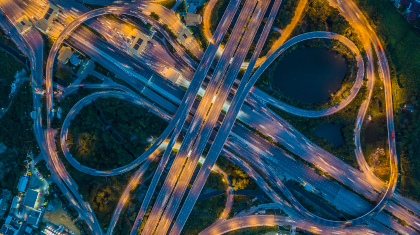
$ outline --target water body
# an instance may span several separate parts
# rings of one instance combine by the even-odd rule
[[[314,131],[314,133],[318,136],[322,138],[326,138],[334,147],[338,147],[344,144],[344,139],[341,132],[341,128],[343,127],[343,124],[339,124],[327,123],[317,127]]]
[[[331,95],[330,94],[339,90],[344,77],[347,72],[347,66],[343,57],[343,56],[325,48],[307,48],[293,51],[279,62],[273,74],[273,85],[289,96],[301,101],[312,103],[324,102],[328,100]]]

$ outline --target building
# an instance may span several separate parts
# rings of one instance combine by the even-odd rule
[[[75,52],[70,58],[70,62],[74,65],[76,66],[80,64],[81,63],[81,59],[79,59],[77,54]]]
[[[35,206],[38,196],[38,192],[31,189],[29,189],[25,198],[24,205],[25,206],[31,208],[35,208]]]
[[[18,187],[18,191],[21,192],[25,192],[27,184],[28,184],[28,176],[22,176],[19,180]]]
[[[91,64],[91,60],[90,60],[87,58],[86,58],[79,64],[81,65],[78,70],[77,73],[79,75],[84,72],[87,67]]]
[[[171,68],[168,68],[165,73],[164,75],[165,77],[166,78],[171,81],[171,82],[176,83],[178,79],[180,76],[180,74],[178,72]]]
[[[37,225],[39,222],[41,215],[41,211],[33,210],[32,210],[30,214],[27,218],[27,223],[31,225]]]
[[[49,3],[47,7],[44,11],[41,18],[39,19],[38,20],[35,25],[40,31],[46,34],[50,27],[51,27],[53,20],[57,17],[59,10],[60,9],[56,6],[50,3]]]
[[[202,19],[201,15],[193,13],[187,12],[185,16],[184,15],[184,19],[185,21],[187,26],[195,26],[202,23]]]
[[[57,58],[61,63],[66,64],[71,57],[72,57],[73,53],[70,47],[66,47],[64,46],[60,49],[59,54]]]
[[[188,29],[189,28],[185,28],[177,35],[179,42],[180,40],[181,44],[186,45],[190,43],[193,38],[193,37],[191,33]]]
[[[14,25],[15,25],[18,30],[20,34],[22,34],[29,30],[32,26],[32,23],[26,15],[23,15],[21,18],[16,21]]]
[[[31,234],[33,229],[29,227],[26,227],[25,230],[24,235]]]
[[[135,55],[139,56],[147,45],[148,41],[150,41],[150,37],[146,35],[139,31],[137,31],[137,33],[135,37],[132,41],[132,43],[130,47],[129,48],[129,52],[130,52]]]
[[[11,208],[18,208],[19,206],[20,197],[15,196],[12,202]]]
[[[0,235],[17,235],[21,227],[22,223],[18,220],[10,216],[8,216],[5,221],[5,223],[0,229]]]

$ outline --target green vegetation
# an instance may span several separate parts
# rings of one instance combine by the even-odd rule
[[[95,71],[103,75],[108,77],[112,72],[110,71],[102,65],[99,63],[95,61],[95,65],[94,70]]]
[[[129,172],[120,175],[109,177],[97,177],[89,175],[79,172],[73,168],[69,170],[69,169],[66,165],[66,168],[69,172],[79,187],[79,192],[83,197],[91,206],[96,216],[101,227],[106,231],[109,225],[112,215],[119,200],[123,192],[129,181],[132,174],[133,173]]]
[[[224,191],[227,189],[228,185],[222,174],[217,173],[213,171],[212,170],[209,176],[206,181],[205,186],[204,184],[204,189],[211,189],[217,191]]]
[[[55,76],[56,76],[61,79],[65,81],[69,84],[70,84],[74,81],[71,78],[71,77],[73,73],[69,70],[65,68],[61,67],[58,67],[56,70]]]
[[[82,4],[88,8],[92,9],[93,10],[101,8],[105,8],[104,7],[103,5],[96,5],[84,3]]]
[[[215,222],[221,215],[225,207],[227,197],[225,193],[222,195],[203,200],[197,201],[181,233],[182,234],[197,234],[205,229]],[[225,191],[228,186],[222,175],[212,171],[209,176],[204,186],[204,190],[208,190]],[[193,185],[189,185],[190,188]]]
[[[272,47],[277,40],[277,39],[281,37],[281,34],[278,32],[274,30],[271,30],[269,34],[265,44],[264,43],[263,49],[262,49],[260,54],[259,57],[263,57],[263,56],[267,55],[268,52]]]
[[[175,5],[176,4],[176,0],[165,0],[167,1],[162,1],[156,2],[156,3],[165,7],[168,9],[172,9]]]
[[[5,188],[9,190],[13,193],[17,193],[17,189],[16,187],[19,178],[26,170],[23,162],[26,158],[28,152],[32,151],[33,155],[36,156],[40,154],[40,150],[37,143],[33,130],[33,121],[30,116],[30,112],[32,111],[32,90],[29,82],[24,82],[17,92],[14,101],[6,113],[0,119],[1,132],[0,133],[0,143],[4,144],[7,148],[4,152],[0,153],[0,159],[2,166],[2,170],[0,174],[0,188]]]
[[[187,11],[187,7],[185,1],[181,1],[183,2],[177,7],[176,12],[176,13],[180,14],[178,13],[185,13]]]
[[[58,119],[55,114],[54,117],[52,121],[51,125],[52,129],[61,128],[63,122],[68,113],[71,109],[78,101],[91,94],[95,92],[101,91],[105,91],[105,89],[88,89],[81,87],[79,87],[77,91],[73,93],[67,95],[59,102],[55,100],[54,101],[62,110],[61,115],[61,119]],[[45,107],[44,103],[42,113],[46,113]],[[43,123],[45,119],[46,118],[43,118]],[[44,125],[45,127],[46,123],[46,121]],[[43,102],[45,102],[44,99]]]
[[[164,29],[174,41],[177,41],[177,37],[176,35],[172,30],[167,24],[163,24],[163,27]]]
[[[17,51],[19,51],[18,47],[16,45],[10,38],[3,29],[0,29],[0,42],[12,48]]]
[[[0,108],[7,108],[10,102],[9,95],[11,92],[11,87],[12,83],[16,80],[15,76],[16,76],[18,72],[21,73],[21,79],[26,76],[27,71],[22,63],[14,57],[8,53],[0,49],[0,70],[2,71],[0,75]]]
[[[170,41],[165,40],[165,43],[169,51],[173,54],[177,53],[176,52],[176,51],[173,46],[168,42]]]
[[[273,26],[280,29],[284,29],[287,25],[291,23],[291,21],[295,14],[295,10],[299,2],[298,0],[285,0],[287,1],[283,1],[275,20],[273,24]],[[267,38],[267,40],[263,47],[262,52],[261,50],[260,57],[261,57],[265,56],[272,47],[275,41],[281,36],[280,32],[273,30],[271,30]]]
[[[37,162],[36,166],[39,171],[42,175],[42,176],[46,178],[50,177],[51,173],[47,166],[47,162],[44,160],[39,161],[41,162]]]
[[[141,26],[149,30],[153,27],[152,26],[150,23],[145,24],[142,20],[136,17],[129,15],[125,15],[125,17],[126,17],[132,20],[132,21],[140,26]]]
[[[210,30],[213,35],[229,3],[229,0],[219,0],[215,5],[213,9],[212,14],[210,18]]]
[[[224,194],[219,196],[203,200],[197,201],[193,208],[191,214],[188,218],[186,223],[181,233],[183,235],[197,234],[199,233],[212,224],[219,218],[223,211],[225,207],[226,201],[227,196]]]
[[[245,189],[254,190],[254,191],[259,189],[258,185],[239,167],[235,165],[226,158],[222,156],[219,156],[216,163],[222,170],[226,172],[230,179],[232,183],[233,190],[235,191],[239,189]]]
[[[182,45],[180,46],[183,47],[185,51],[192,59],[198,63],[200,62],[200,58],[199,60],[190,50],[186,48]]]
[[[205,50],[206,50],[209,44],[206,37],[205,37],[202,25],[199,25],[195,26],[188,27],[192,32],[192,34],[198,42],[201,47]]]
[[[420,150],[420,146],[417,141],[420,130],[420,113],[417,108],[419,104],[420,96],[420,47],[417,46],[420,39],[420,31],[412,27],[397,10],[391,2],[376,0],[360,0],[356,2],[359,6],[370,19],[373,26],[381,40],[388,57],[388,61],[390,66],[394,117],[397,147],[400,164],[401,182],[398,186],[402,195],[410,198],[419,201],[420,197],[420,163],[417,152]],[[412,104],[416,107],[416,111],[412,113],[403,110],[404,104]],[[382,108],[385,110],[385,103]]]
[[[162,133],[167,124],[165,121],[157,117],[146,109],[116,98],[99,98],[95,101],[95,105],[90,105],[83,108],[80,111],[71,122],[67,141],[69,149],[73,156],[77,157],[80,163],[99,170],[108,170],[128,164],[136,157],[142,154],[149,146],[148,137],[157,137]],[[105,120],[109,122],[111,127],[113,127],[118,136],[113,136],[102,122],[98,116],[99,110],[104,116]]]
[[[298,5],[299,1],[295,0],[285,0],[287,1],[283,1],[279,11],[273,24],[273,26],[278,28],[280,29],[284,29],[287,25],[291,23],[291,21],[295,14],[295,11]]]
[[[237,230],[226,233],[224,234],[227,235],[248,235],[265,234],[269,234],[273,233],[278,234],[279,229],[278,226],[271,226],[273,227],[267,226],[263,226],[259,227],[251,227]]]
[[[389,155],[387,137],[387,130],[385,106],[386,105],[385,100],[384,85],[378,74],[378,69],[376,53],[374,53],[375,79],[375,84],[372,96],[366,115],[366,120],[362,126],[361,137],[362,149],[367,162],[375,174],[384,181],[389,181],[390,175]]]
[[[88,74],[88,75],[83,81],[83,83],[92,84],[101,84],[103,81],[95,76],[94,76],[90,74]]]
[[[71,207],[70,203],[62,192],[59,188],[57,184],[53,182],[53,183],[50,184],[49,193],[46,197],[47,198],[48,196],[48,199],[52,199],[56,196],[52,196],[56,193],[57,197],[63,205],[64,209],[72,220],[75,220],[79,215],[79,214],[76,209],[72,206]]]
[[[259,204],[259,202],[258,200],[252,201],[256,197],[251,196],[247,196],[239,195],[234,194],[234,197],[232,207],[229,216],[229,218],[231,218],[238,213],[244,210],[247,211],[253,206],[255,206]]]
[[[150,15],[151,18],[157,21],[159,21],[160,18],[159,15],[158,16],[155,12],[151,12]]]
[[[142,194],[143,190],[147,190],[149,184],[153,176],[153,174],[158,165],[158,161],[153,161],[149,166],[147,170],[143,175],[140,180],[139,185],[134,188],[130,193],[130,201],[124,207],[120,214],[120,217],[114,229],[114,234],[126,234],[128,235],[131,230],[132,225],[137,215],[139,210],[142,203]]]
[[[41,35],[43,39],[43,68],[45,71],[47,61],[48,59],[49,54],[51,50],[53,43],[54,45],[55,39],[44,34],[41,34]]]

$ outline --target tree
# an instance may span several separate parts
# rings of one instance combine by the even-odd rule
[[[151,12],[150,15],[151,18],[157,21],[159,21],[160,18],[159,15],[158,16],[155,12]]]
[[[58,69],[57,67],[56,76],[59,78],[69,83],[73,82],[72,81],[71,77],[72,73],[71,71],[64,68],[59,67]]]

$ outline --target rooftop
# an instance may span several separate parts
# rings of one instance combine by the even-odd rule
[[[187,12],[185,16],[184,17],[185,21],[187,26],[194,26],[200,24],[201,24],[202,20],[202,19],[201,15],[193,13]]]
[[[57,59],[61,62],[65,64],[70,59],[73,54],[73,53],[71,49],[71,48],[63,46],[60,50]]]
[[[138,31],[136,36],[132,42],[132,43],[129,49],[130,52],[138,56],[139,56],[146,46],[148,41],[150,40],[150,37],[146,35],[139,31]]]
[[[24,33],[32,27],[32,23],[26,15],[23,15],[22,17],[18,19],[15,23],[16,28],[18,29],[19,33],[23,34]]]
[[[25,198],[24,205],[28,207],[34,208],[38,195],[38,192],[31,189],[30,188],[27,192],[27,194]]]
[[[57,16],[59,9],[59,8],[51,3],[49,3],[49,5],[47,7],[44,11],[41,18],[35,23],[36,27],[43,32],[46,33],[52,23],[53,19]]]
[[[185,28],[176,36],[178,36],[178,40],[184,45],[188,44],[192,39],[193,38],[191,32],[187,29],[189,28]]]

